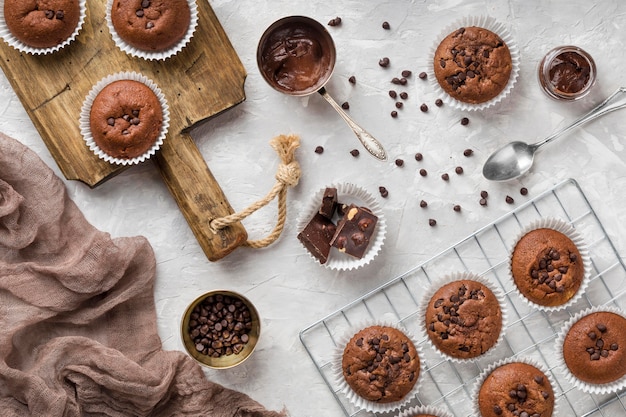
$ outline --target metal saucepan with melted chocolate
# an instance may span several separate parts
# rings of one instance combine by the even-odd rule
[[[371,135],[353,121],[332,98],[325,89],[326,84],[333,72],[336,59],[336,50],[332,38],[326,29],[318,22],[310,18],[302,16],[289,16],[275,22],[265,31],[260,40],[257,50],[257,64],[263,77],[269,85],[278,91],[292,96],[305,96],[318,92],[329,102],[352,129],[362,144],[371,155],[383,161],[387,160],[387,155],[381,144]]]

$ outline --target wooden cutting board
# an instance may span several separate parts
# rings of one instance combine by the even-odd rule
[[[95,187],[120,172],[121,168],[102,161],[89,150],[81,136],[78,120],[83,101],[93,85],[109,74],[125,71],[139,72],[151,79],[160,87],[167,99],[171,117],[169,132],[160,151],[152,158],[206,255],[212,262],[221,259],[247,240],[247,232],[240,222],[213,234],[209,227],[210,219],[232,214],[233,210],[187,130],[195,124],[245,101],[244,85],[246,72],[222,27],[207,0],[197,0],[198,12],[198,26],[192,40],[179,54],[165,61],[155,62],[132,57],[120,51],[113,42],[106,23],[105,0],[87,0],[87,15],[85,23],[76,40],[59,52],[45,56],[22,54],[0,41],[1,67],[65,177],[70,180],[78,180]]]

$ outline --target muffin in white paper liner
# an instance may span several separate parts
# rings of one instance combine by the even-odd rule
[[[495,350],[496,348],[503,340],[508,320],[508,316],[506,308],[505,295],[501,289],[486,278],[470,272],[458,272],[444,276],[439,279],[434,281],[426,290],[419,304],[418,311],[418,318],[420,321],[420,326],[423,336],[437,353],[442,357],[456,363],[464,363],[481,359]],[[494,344],[488,350],[477,356],[470,358],[460,358],[452,356],[440,350],[432,341],[426,327],[426,312],[430,301],[437,291],[442,287],[446,285],[461,280],[468,280],[477,282],[483,285],[491,291],[495,297],[499,305],[502,318],[501,329],[498,337]]]
[[[116,165],[133,165],[143,162],[148,159],[157,152],[165,139],[169,128],[169,108],[165,96],[156,84],[151,80],[142,74],[134,72],[121,72],[107,76],[94,85],[82,105],[79,123],[81,133],[86,144],[99,158]],[[90,115],[91,107],[98,93],[106,86],[113,82],[120,80],[132,80],[140,82],[149,87],[156,95],[161,105],[163,116],[163,120],[160,134],[154,144],[143,154],[133,158],[117,158],[110,155],[103,151],[96,143],[91,133],[90,120]]]
[[[107,0],[106,9],[106,22],[111,36],[116,46],[122,51],[131,56],[147,60],[153,60],[157,61],[164,60],[176,55],[185,48],[187,44],[191,41],[198,24],[198,13],[196,0],[188,0],[190,12],[190,22],[186,33],[180,41],[168,49],[160,51],[150,51],[141,49],[131,45],[119,36],[113,25],[111,15],[112,6],[114,0]]]
[[[591,314],[599,312],[607,312],[616,314],[626,319],[626,313],[617,308],[606,306],[597,306],[580,311],[563,325],[555,340],[555,351],[557,356],[558,366],[562,371],[567,381],[584,392],[592,394],[603,394],[614,393],[623,389],[626,385],[626,373],[620,378],[612,382],[596,384],[581,380],[572,373],[565,362],[563,351],[564,342],[567,334],[573,325],[583,318]],[[624,349],[626,346],[619,347]],[[586,351],[581,354],[586,354]],[[621,330],[626,331],[626,329]]]
[[[517,295],[529,306],[536,309],[548,312],[562,310],[574,304],[584,293],[589,282],[591,271],[591,261],[588,248],[581,234],[573,227],[569,224],[559,219],[547,217],[534,221],[524,228],[522,230],[516,238],[509,251],[509,266],[508,271],[509,277],[514,284],[514,289]],[[581,256],[584,272],[581,283],[577,291],[568,301],[563,304],[554,306],[547,306],[536,303],[527,298],[519,289],[515,284],[511,268],[513,253],[517,244],[522,237],[531,231],[543,228],[552,229],[562,233],[570,239],[577,248]]]
[[[444,409],[431,406],[416,406],[405,410],[396,417],[413,417],[419,415],[430,415],[438,417],[455,417],[450,413]]]
[[[429,58],[429,63],[427,71],[428,78],[432,87],[445,103],[460,110],[469,111],[483,110],[495,105],[509,95],[517,81],[520,69],[520,53],[516,42],[505,25],[494,18],[489,16],[468,16],[456,21],[445,28],[436,39],[431,48]],[[434,59],[436,50],[445,37],[463,27],[478,27],[486,29],[498,35],[508,47],[511,57],[512,66],[510,76],[506,86],[498,95],[487,101],[480,103],[469,103],[461,101],[449,95],[441,86],[438,81],[434,71]]]
[[[304,208],[301,216],[298,221],[297,231],[302,231],[318,211],[321,205],[324,193],[327,188],[336,188],[338,203],[347,205],[354,204],[368,209],[379,218],[368,247],[362,258],[359,259],[348,254],[340,252],[335,248],[331,247],[327,262],[321,265],[333,270],[352,270],[357,269],[370,263],[379,253],[383,245],[386,233],[386,222],[382,211],[376,199],[368,192],[362,188],[352,183],[340,183],[336,184],[332,184],[319,190],[310,201],[308,206]],[[312,255],[307,249],[302,246],[316,263],[320,261]]]
[[[558,403],[556,400],[556,383],[552,375],[545,366],[532,358],[524,357],[510,357],[493,363],[480,373],[473,387],[471,398],[474,398],[474,403],[473,405],[474,411],[473,415],[477,416],[481,416],[479,405],[479,396],[480,390],[485,380],[493,371],[502,366],[514,363],[522,363],[533,366],[545,375],[552,389],[553,395],[553,410],[551,416],[558,416]],[[544,416],[542,413],[542,417],[551,417],[547,415]],[[508,392],[506,395],[508,398]]]
[[[375,413],[380,413],[389,412],[400,409],[416,397],[423,379],[424,371],[423,355],[421,349],[413,335],[407,330],[400,325],[393,324],[388,321],[376,321],[372,320],[363,322],[350,328],[337,342],[337,347],[334,354],[332,370],[336,385],[341,394],[345,395],[352,405],[360,409]],[[380,326],[394,328],[401,331],[413,344],[416,350],[419,361],[419,374],[412,388],[401,400],[387,403],[380,403],[368,400],[357,394],[348,384],[343,374],[342,361],[345,348],[352,337],[362,330],[372,326]]]
[[[28,45],[15,37],[8,27],[5,20],[4,10],[5,0],[0,0],[0,37],[9,45],[20,52],[32,55],[47,55],[57,52],[71,43],[75,40],[83,26],[86,16],[86,12],[87,8],[86,4],[86,0],[79,0],[80,15],[76,27],[70,36],[62,42],[52,47],[44,48],[39,48]]]

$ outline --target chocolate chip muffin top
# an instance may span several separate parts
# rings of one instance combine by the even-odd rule
[[[496,344],[502,328],[502,312],[497,298],[489,288],[480,282],[468,279],[462,279],[445,284],[434,293],[426,307],[425,322],[427,333],[434,346],[443,353],[454,358],[463,359],[474,358],[483,354]]]
[[[543,372],[532,365],[521,362],[513,362],[497,367],[486,377],[481,386],[478,395],[478,406],[482,417],[517,417],[521,416],[536,417],[551,417],[554,409],[554,392],[549,380]]]
[[[15,37],[25,44],[35,48],[51,48],[64,42],[73,34],[79,22],[80,16],[80,5],[78,0],[49,0],[43,5],[33,0],[4,0],[4,16],[8,28]]]
[[[536,304],[543,306],[558,306],[566,303],[576,294],[582,283],[584,274],[584,267],[580,252],[572,240],[564,234],[556,230],[545,228],[539,228],[531,231],[522,237],[515,246],[511,259],[511,272],[515,283],[521,294]]]
[[[509,80],[513,66],[511,54],[507,45],[496,33],[484,28],[473,26],[469,27],[462,27],[446,36],[440,43],[435,52],[433,65],[435,76],[441,88],[453,98],[466,103],[477,104],[486,102],[494,98],[503,91]]]
[[[420,371],[420,361],[414,343],[401,331],[392,327],[375,325],[362,329],[351,338],[345,347],[342,358],[342,368],[344,378],[353,391],[366,400],[381,403],[388,403],[402,400],[412,389],[417,381]]]
[[[626,319],[620,315],[612,312],[595,312],[583,317],[571,326],[564,339],[562,348],[564,360],[570,372],[580,380],[594,384],[601,384],[613,382],[626,375]]]
[[[191,19],[191,13],[188,0],[114,0],[111,10],[111,20],[117,34],[127,43],[141,50],[154,52],[167,50],[182,40],[187,32]]]

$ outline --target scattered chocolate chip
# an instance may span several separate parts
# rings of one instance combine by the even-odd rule
[[[444,181],[448,181],[449,179],[449,175],[447,173],[443,173],[441,176],[441,177]]]
[[[360,153],[358,149],[354,149],[350,151],[350,154],[354,157],[358,157]]]
[[[394,77],[393,79],[392,77],[391,83],[393,84],[400,85],[401,83],[400,79],[396,77]]]
[[[428,106],[424,103],[422,103],[420,107],[420,110],[423,112],[427,112],[428,110]]]
[[[429,219],[429,225],[432,227],[436,225],[437,223],[435,219]]]
[[[396,102],[395,105],[395,107],[399,109],[403,107],[403,103],[401,102]]]
[[[421,200],[420,203],[420,207],[422,208],[426,208],[428,204],[425,200]]]
[[[317,146],[315,149],[315,153],[320,154],[322,154],[324,152],[324,148],[321,146]]]
[[[408,70],[403,70],[401,73],[402,77],[408,78],[409,77],[412,75],[412,71]]]
[[[427,77],[427,73],[423,71],[421,73],[420,71],[419,78],[422,79],[426,79]]]
[[[487,200],[485,198],[481,198],[479,202],[480,205],[482,206],[486,206],[487,204]]]
[[[379,192],[381,196],[381,197],[385,198],[388,197],[388,191],[385,186],[380,186],[379,188]]]
[[[390,90],[388,94],[389,94],[390,97],[395,99],[397,96],[397,92],[394,90]]]
[[[461,206],[459,205],[455,205],[454,204],[453,209],[456,212],[460,212],[461,210]]]
[[[484,190],[480,192],[481,197],[486,199],[488,196],[488,192]]]
[[[421,168],[419,172],[422,177],[423,177],[427,176],[427,172],[426,169]]]
[[[438,108],[439,107],[443,106],[443,100],[439,98],[435,100],[435,104]]]
[[[399,82],[401,85],[405,85],[409,82],[408,81],[405,77],[401,77],[403,78],[400,78]]]
[[[328,22],[329,27],[330,26],[338,26],[341,24],[342,20],[340,17],[336,17],[332,19]]]
[[[462,167],[461,166],[457,166],[455,169],[456,174],[460,174],[459,175],[463,174],[464,171]]]
[[[514,199],[510,196],[507,195],[505,199],[506,203],[511,204],[515,203],[514,202]]]
[[[471,149],[465,149],[463,153],[464,156],[468,157],[472,155],[473,154],[473,150]]]
[[[383,58],[379,60],[379,66],[384,67],[388,67],[390,63],[390,59],[387,57],[383,57]]]
[[[396,166],[401,167],[404,165],[404,161],[401,159],[396,159],[395,162]]]
[[[386,30],[389,30],[390,29],[390,25],[389,22],[385,21],[382,24],[382,28]]]
[[[406,92],[401,92],[400,94],[400,98],[404,99],[405,101],[408,97],[408,93]]]
[[[462,126],[463,124],[464,126],[469,124],[469,119],[467,117],[463,117],[460,122]]]
[[[422,161],[423,159],[423,155],[419,152],[415,154],[415,157],[416,161]]]
[[[346,110],[350,108],[349,102],[345,101],[347,102],[343,102],[341,106],[344,110]]]
[[[526,187],[522,187],[520,190],[520,194],[525,196],[526,195],[528,194],[528,189]]]
[[[354,76],[350,76],[348,79],[349,83],[354,84],[356,83],[356,77]]]
[[[391,112],[391,116],[392,118],[396,118],[398,115],[397,110],[396,112],[395,110]]]

